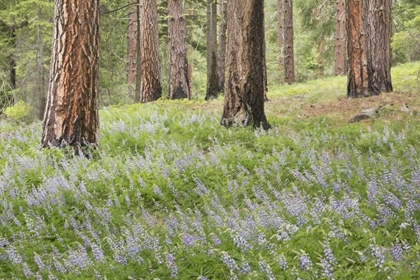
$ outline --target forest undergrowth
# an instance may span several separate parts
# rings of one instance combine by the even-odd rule
[[[101,134],[100,147],[91,159],[70,156],[68,150],[40,149],[41,129],[39,123],[24,125],[3,118],[0,123],[0,279],[292,279],[420,279],[420,142],[418,62],[393,68],[394,92],[365,99],[349,100],[345,98],[345,78],[340,77],[269,89],[266,114],[273,127],[270,131],[235,128],[227,129],[219,125],[223,101],[159,101],[152,103],[108,107],[101,110]],[[375,107],[382,108],[371,118],[355,124],[347,121],[360,110]]]

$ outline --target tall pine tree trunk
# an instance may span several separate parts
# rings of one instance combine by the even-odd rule
[[[174,99],[189,98],[189,86],[186,47],[186,25],[184,15],[184,7],[183,0],[169,0],[168,5],[169,17],[168,21],[169,41],[169,98]]]
[[[366,22],[365,27],[366,29],[368,70],[369,74],[370,90],[372,94],[379,94],[383,92],[390,92],[393,90],[391,80],[391,43],[392,29],[391,12],[392,0],[370,0],[364,1],[365,7],[365,15]]]
[[[140,61],[136,62],[140,64],[141,71],[140,76],[141,81],[140,88],[140,92],[136,93],[138,101],[143,103],[158,100],[162,95],[162,91],[160,73],[159,46],[157,14],[157,0],[140,0],[140,24],[139,28],[140,36]]]
[[[264,78],[264,5],[264,1],[260,0],[228,0],[228,37],[227,60],[227,80],[225,87],[224,107],[221,124],[225,126],[244,126],[251,125],[254,127],[262,127],[265,129],[271,128],[264,113],[264,95],[265,91]]]
[[[347,97],[360,97],[369,96],[392,91],[390,68],[391,53],[390,49],[391,27],[391,0],[368,0],[362,1],[352,0],[348,0],[346,7],[347,22],[347,32],[348,40],[347,44],[348,52],[348,80]]]
[[[227,42],[226,38],[227,22],[227,1],[225,0],[220,0],[219,7],[220,24],[219,25],[219,41],[218,62],[217,61],[218,72],[219,92],[224,92],[225,74],[226,51],[226,46]]]
[[[284,60],[285,82],[289,84],[293,84],[295,80],[294,61],[294,52],[293,29],[293,0],[284,0],[284,7],[283,5],[284,13]]]
[[[207,0],[207,87],[205,100],[209,100],[217,98],[219,91],[219,86],[217,68],[217,0]]]
[[[99,0],[82,1],[58,0],[55,5],[54,33],[53,38],[53,47],[47,103],[43,123],[42,147],[61,147],[69,145],[75,149],[76,153],[81,153],[81,148],[88,145],[96,145],[99,137],[98,99],[99,23]]]
[[[133,85],[136,83],[137,51],[137,46],[138,36],[137,32],[138,14],[138,6],[139,0],[130,0],[130,4],[133,5],[129,11],[128,17],[127,38],[127,85]]]
[[[369,83],[368,78],[369,78],[367,66],[366,43],[365,32],[363,20],[364,15],[363,2],[358,0],[347,0],[346,10],[347,18],[347,37],[348,59],[348,84],[347,93],[348,97],[356,97],[369,96]]]
[[[279,54],[278,58],[279,70],[279,80],[280,84],[283,84],[285,79],[285,75],[284,54],[284,0],[277,0],[277,30],[278,40]]]
[[[191,44],[189,47],[189,55],[190,59],[188,65],[188,75],[189,87],[189,91],[188,89],[189,94],[188,98],[191,99],[192,99],[193,89],[193,76],[194,70],[193,72],[194,67],[194,63],[193,59],[194,55],[194,48]],[[192,26],[189,27],[190,38],[193,38],[194,36],[194,27]],[[189,14],[190,18],[193,18],[194,16],[194,9],[192,8],[189,9]]]
[[[346,71],[346,58],[347,54],[346,49],[346,18],[345,13],[346,9],[345,2],[347,0],[336,0],[336,30],[335,51],[334,74],[337,75],[345,75]]]

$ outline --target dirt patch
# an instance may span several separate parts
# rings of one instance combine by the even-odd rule
[[[338,100],[311,104],[304,106],[301,115],[304,117],[312,117],[325,115],[330,116],[337,116],[341,118],[349,119],[363,110],[373,108],[392,108],[395,110],[400,110],[401,112],[408,111],[419,111],[419,94],[411,93],[403,93],[393,92],[365,98],[350,99],[345,97]]]

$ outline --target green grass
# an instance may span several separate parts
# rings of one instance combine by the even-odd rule
[[[169,279],[176,274],[176,279],[233,279],[270,279],[328,279],[348,279],[415,279],[419,277],[420,221],[420,180],[418,99],[415,86],[417,62],[395,68],[394,76],[402,75],[408,80],[403,83],[395,82],[398,91],[415,93],[392,96],[410,105],[411,111],[403,112],[396,106],[388,105],[378,116],[360,123],[349,123],[340,115],[304,115],[308,104],[321,104],[326,101],[337,102],[344,96],[345,78],[339,77],[271,89],[267,105],[267,116],[274,128],[268,131],[239,128],[227,129],[219,125],[223,103],[221,99],[209,102],[164,100],[153,103],[126,105],[105,108],[100,112],[101,124],[100,147],[91,160],[71,156],[64,150],[39,150],[40,124],[22,125],[16,130],[6,121],[0,122],[0,279],[48,278],[54,276],[60,279]],[[402,249],[400,256],[394,252],[399,245]],[[377,98],[382,101],[389,98],[385,95]],[[305,259],[310,261],[307,267],[302,265]]]

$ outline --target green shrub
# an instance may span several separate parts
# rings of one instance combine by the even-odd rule
[[[22,122],[29,123],[30,119],[31,113],[33,109],[30,105],[26,104],[24,101],[20,101],[11,106],[6,108],[4,112],[7,117],[17,122]]]

